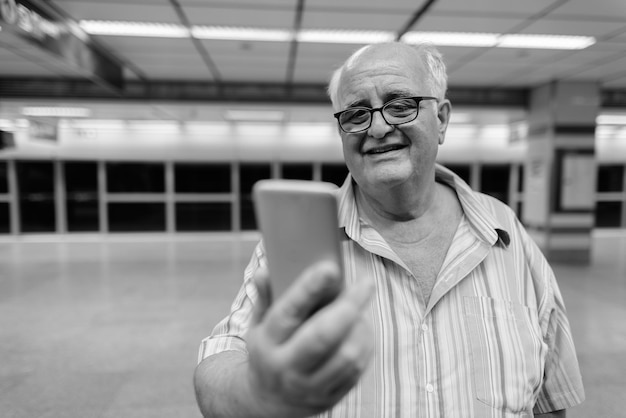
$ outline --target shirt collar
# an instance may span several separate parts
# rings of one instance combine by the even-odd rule
[[[510,242],[509,233],[505,230],[472,189],[460,177],[441,165],[436,164],[435,171],[436,180],[453,188],[457,194],[464,214],[477,237],[490,245],[500,244],[507,248]],[[338,192],[339,216],[339,227],[343,229],[348,237],[358,242],[361,235],[361,227],[354,193],[353,180],[349,173]]]

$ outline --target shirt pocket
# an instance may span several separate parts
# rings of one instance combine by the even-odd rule
[[[531,413],[539,389],[542,384],[547,346],[542,339],[536,313],[524,305],[486,297],[464,297],[465,324],[468,336],[475,396],[480,402],[509,414]]]

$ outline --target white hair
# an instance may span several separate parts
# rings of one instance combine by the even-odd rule
[[[428,71],[426,83],[430,88],[433,94],[440,100],[444,100],[447,89],[447,73],[445,64],[442,55],[436,47],[431,43],[422,43],[410,45],[399,42],[388,42],[390,43],[372,44],[362,47],[353,53],[344,63],[341,67],[334,71],[328,85],[327,91],[334,109],[338,111],[338,97],[341,77],[344,71],[351,69],[356,63],[361,55],[367,50],[373,47],[385,46],[390,47],[400,45],[406,45],[415,51],[415,58],[425,63]]]

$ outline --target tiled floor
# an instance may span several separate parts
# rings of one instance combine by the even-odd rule
[[[191,381],[199,341],[226,312],[240,283],[242,273],[257,236],[217,235],[180,237],[154,236],[61,238],[30,237],[18,240],[6,239],[0,241],[0,418],[198,418]],[[568,417],[626,417],[626,237],[625,233],[595,233],[592,265],[587,267],[554,265],[566,301],[585,381],[588,400],[585,404],[569,411]]]

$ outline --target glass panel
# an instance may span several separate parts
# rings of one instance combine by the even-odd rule
[[[263,179],[267,179],[271,178],[271,168],[269,164],[242,164],[240,167],[240,192],[243,194],[247,194],[251,193],[253,185],[259,180]]]
[[[228,231],[232,229],[231,220],[231,203],[197,203],[185,202],[176,204],[176,231]]]
[[[286,163],[282,165],[282,178],[286,179],[305,180],[313,180],[313,164]]]
[[[108,203],[109,229],[112,232],[131,232],[154,231],[165,231],[166,227],[165,207],[164,203]]]
[[[342,164],[322,164],[321,170],[322,170],[321,176],[323,181],[333,183],[337,185],[337,186],[341,186],[344,182],[348,173],[348,169],[345,164],[341,163]]]
[[[620,192],[624,190],[624,165],[602,165],[598,167],[597,188],[597,192]]]
[[[5,202],[0,202],[0,233],[5,234],[10,233],[10,207],[9,203]]]
[[[54,194],[54,167],[52,162],[46,161],[21,161],[16,163],[18,182],[18,188],[20,195],[31,193],[45,193]]]
[[[20,231],[25,233],[34,232],[54,232],[56,229],[56,211],[54,199],[54,166],[52,162],[26,161],[16,162],[20,217]]]
[[[67,228],[69,232],[99,231],[99,207],[97,199],[89,199],[85,200],[73,199],[68,199],[66,204],[67,216]]]
[[[621,227],[622,207],[622,202],[596,202],[595,221],[595,227]]]
[[[241,227],[242,230],[254,230],[258,229],[257,227],[251,193],[253,185],[259,180],[271,178],[271,168],[269,164],[242,164],[240,167],[240,195],[241,211],[240,215]]]
[[[188,164],[175,164],[174,168],[175,172],[175,193],[227,193],[231,192],[231,166],[228,164]]]
[[[56,214],[54,200],[46,198],[40,201],[24,199],[25,200],[20,200],[20,231],[24,233],[39,233],[56,232]]]
[[[451,170],[467,183],[470,184],[471,180],[471,169],[470,165],[456,164],[445,164],[445,167]]]
[[[98,190],[98,182],[97,163],[93,162],[64,162],[64,168],[66,191],[68,195],[72,193],[80,193],[89,192],[97,194]]]
[[[98,170],[97,163],[93,162],[66,162],[64,165],[66,194],[67,226],[68,231],[72,232],[87,231],[99,231],[98,181]]]
[[[8,185],[8,166],[6,162],[0,162],[0,194],[6,194],[9,192]]]
[[[481,181],[480,190],[485,193],[494,197],[505,203],[508,203],[509,177],[510,177],[510,166],[506,165],[486,165],[481,167]]]
[[[517,192],[523,192],[524,190],[524,182],[525,168],[523,164],[522,163],[519,167],[518,186]]]
[[[160,163],[106,163],[107,192],[112,193],[161,193],[165,192],[165,173],[164,164]]]

